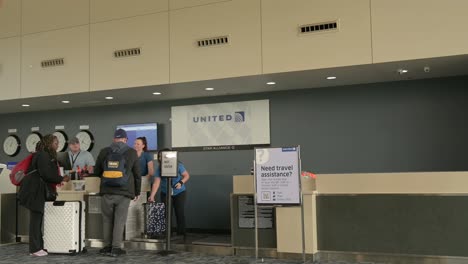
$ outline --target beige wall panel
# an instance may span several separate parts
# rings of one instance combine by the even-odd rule
[[[304,70],[363,64],[368,64],[372,62],[371,53],[370,4],[369,0],[296,0],[292,1],[276,0],[262,0],[262,23],[263,67],[264,73],[282,72]],[[299,34],[299,26],[335,21],[339,22],[339,30],[335,31]]]
[[[130,17],[149,14],[164,11],[168,11],[168,2],[173,0],[106,0],[91,0],[91,23],[98,22],[107,21],[115,19]]]
[[[89,0],[22,0],[22,22],[23,34],[33,33],[57,29],[67,28],[81,25],[85,25],[89,23]]]
[[[22,83],[21,92],[22,97],[34,97],[41,96],[65,94],[89,91],[89,26],[82,26],[80,27],[40,33],[23,36],[22,45]],[[64,58],[64,65],[43,68],[40,61],[55,59]]]
[[[358,174],[323,174],[317,175],[317,192],[320,194],[464,194],[468,193],[468,172],[423,172],[419,173],[380,173]]]
[[[169,46],[168,13],[166,12],[114,21],[100,23],[91,25],[91,91],[131,87],[169,83]],[[114,51],[119,50],[131,49],[133,48],[140,48],[141,52],[139,56],[133,56],[118,58],[114,58]]]
[[[171,74],[171,82],[180,82],[252,75],[261,74],[261,41],[260,18],[260,0],[237,0],[222,3],[172,11],[170,16]],[[221,36],[229,36],[230,44],[207,47],[198,47],[197,40],[218,37]]]
[[[276,207],[276,220],[277,242],[277,251],[283,253],[302,253],[302,232],[301,209],[298,205],[294,207]],[[314,221],[314,209],[315,203],[313,203],[313,195],[309,194],[304,196],[304,209],[305,243],[306,253],[310,254],[314,253],[314,236],[316,223]]]
[[[0,2],[0,38],[4,38],[8,37],[19,36],[21,33],[21,0],[4,0]]]
[[[466,26],[468,23],[468,1],[464,0],[446,0],[442,1],[438,0],[394,0],[390,1],[372,0],[371,4],[372,10],[372,28],[374,63],[382,62],[406,60],[464,54],[468,54],[468,33]]]
[[[197,6],[211,4],[221,2],[230,1],[232,0],[169,0],[169,6],[171,10],[184,8]]]
[[[233,193],[236,194],[253,194],[254,192],[254,186],[253,179],[254,179],[252,175],[237,175],[233,176]]]
[[[5,100],[19,98],[20,96],[20,37],[15,37],[9,38],[0,39],[0,100]]]

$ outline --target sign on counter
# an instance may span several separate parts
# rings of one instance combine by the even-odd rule
[[[257,204],[264,205],[297,205],[301,204],[300,191],[300,147],[289,147],[287,148],[266,148],[256,149],[255,154],[255,161],[256,165],[255,174],[257,200]]]
[[[238,196],[238,222],[239,228],[255,228],[255,212],[253,200],[253,196]],[[273,207],[263,207],[258,209],[258,228],[263,229],[269,229],[273,228]]]

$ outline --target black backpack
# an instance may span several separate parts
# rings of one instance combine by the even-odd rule
[[[112,187],[122,187],[127,185],[129,180],[129,176],[126,172],[126,163],[125,154],[130,147],[127,146],[119,150],[115,150],[109,149],[103,165],[103,171],[102,180],[103,184]]]

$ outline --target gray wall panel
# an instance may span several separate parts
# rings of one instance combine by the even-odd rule
[[[466,210],[468,202],[468,196],[428,196],[406,195],[368,195],[346,196],[330,196],[317,197],[318,249],[328,251],[368,252],[381,253],[450,256],[468,256],[466,248],[468,244],[468,210]]]
[[[262,99],[270,99],[271,117],[271,146],[301,145],[303,169],[319,173],[388,172],[415,171],[453,171],[468,170],[465,151],[468,147],[468,126],[466,120],[468,113],[468,77],[450,78],[384,83],[328,88],[223,97],[200,98],[189,100],[168,101],[51,111],[0,115],[0,141],[6,137],[8,128],[17,128],[23,143],[32,126],[39,126],[43,134],[54,132],[54,125],[65,125],[67,133],[71,136],[78,132],[80,124],[89,124],[96,137],[96,146],[92,152],[96,156],[99,149],[110,144],[114,127],[122,123],[160,122],[159,141],[160,147],[170,146],[171,139],[170,106]],[[187,228],[196,228],[210,226],[229,229],[230,224],[225,213],[229,211],[229,203],[226,197],[232,190],[232,178],[228,175],[249,174],[253,156],[253,151],[240,150],[236,151],[181,153],[180,157],[193,177],[193,188],[190,192],[187,206],[201,208],[200,204],[210,201],[217,201],[214,207],[206,206],[202,213],[192,208],[187,208]],[[0,162],[17,161],[26,156],[25,148],[16,158],[8,158],[0,150]],[[224,208],[220,209],[222,201]],[[218,200],[221,193],[223,198]]]

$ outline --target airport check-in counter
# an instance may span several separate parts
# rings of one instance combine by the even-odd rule
[[[318,250],[323,260],[370,261],[392,263],[468,263],[468,249],[468,172],[422,172],[418,173],[380,173],[358,174],[323,174],[317,176],[317,187],[316,208]]]
[[[10,171],[3,164],[0,168],[0,243],[5,243],[14,242],[15,240],[16,224],[14,216],[16,211],[16,187],[11,184],[9,177]]]
[[[315,254],[316,259],[326,261],[372,261],[390,263],[442,263],[468,263],[468,235],[468,172],[420,172],[418,173],[379,173],[357,174],[318,174],[315,182],[302,178],[302,189],[304,200],[304,213],[306,254]],[[265,247],[262,241],[272,239],[266,247],[275,248],[278,253],[302,253],[301,213],[299,205],[290,207],[275,207],[274,233],[260,235],[260,248]],[[253,176],[234,176],[234,189],[231,198],[231,215],[233,247],[254,247],[254,230],[247,231],[237,228],[240,216],[236,212],[236,196],[248,194],[253,196]]]
[[[279,253],[302,253],[302,237],[301,210],[300,206],[277,206],[272,208],[272,228],[259,228],[259,248],[266,248],[275,249]],[[233,176],[233,192],[231,196],[231,223],[232,245],[236,248],[251,248],[255,246],[254,233],[254,228],[241,228],[240,223],[242,220],[242,210],[238,210],[242,198],[248,196],[253,199],[254,189],[253,176],[249,175]],[[308,177],[301,177],[301,183],[304,201],[305,239],[306,253],[311,254],[316,251],[316,234],[314,221],[315,217],[315,180]],[[263,219],[259,219],[260,225]]]

